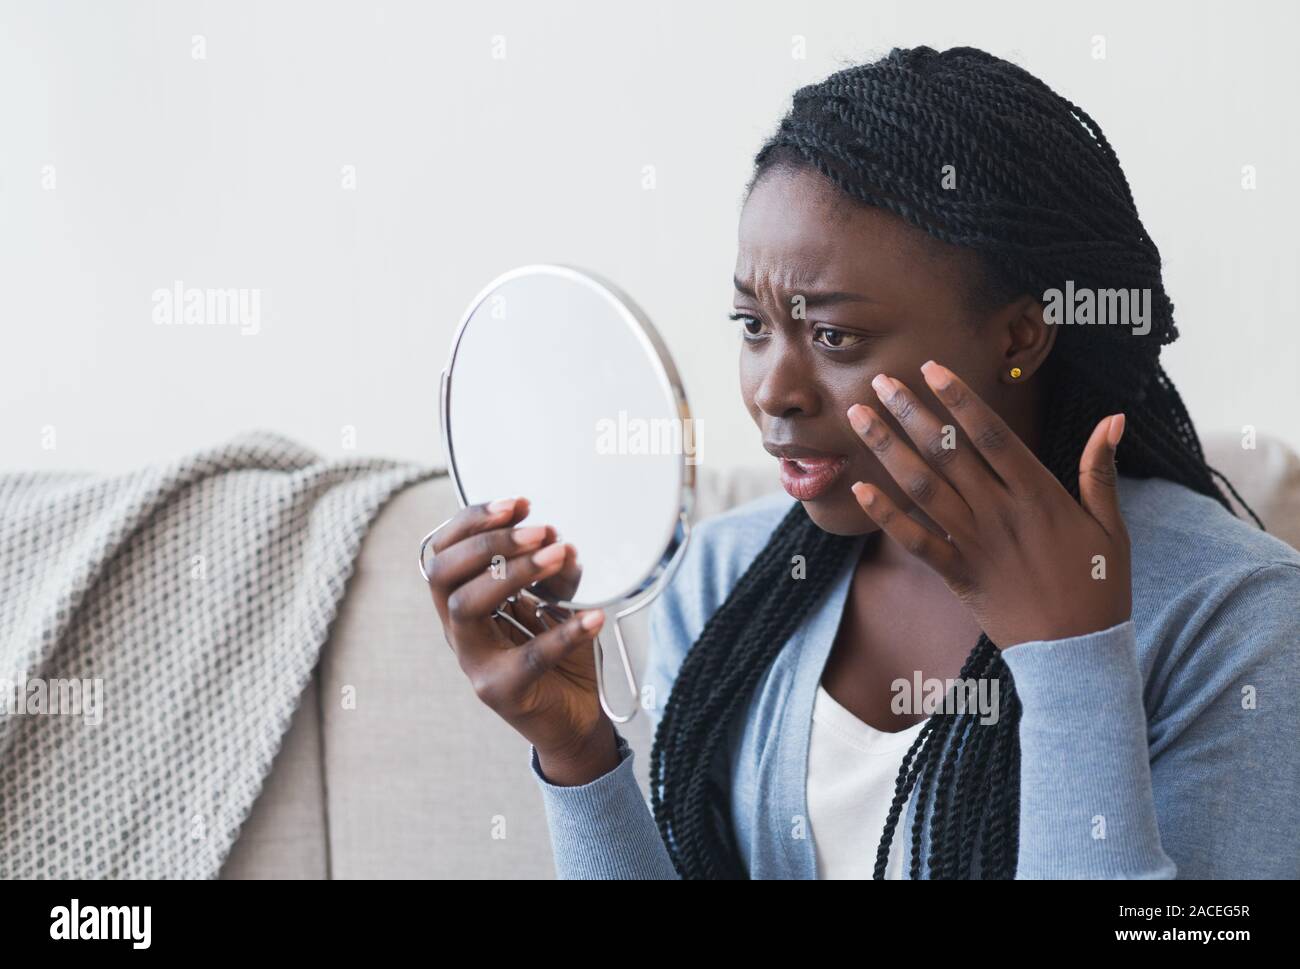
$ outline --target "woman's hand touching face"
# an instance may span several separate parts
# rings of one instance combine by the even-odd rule
[[[872,383],[879,401],[905,431],[908,439],[901,438],[874,408],[860,403],[846,413],[862,440],[912,502],[946,534],[937,533],[908,515],[880,486],[857,481],[852,488],[864,512],[900,546],[935,570],[970,611],[993,642],[1002,649],[1024,642],[1066,638],[1106,629],[1131,618],[1130,542],[1119,507],[1115,450],[1124,428],[1123,414],[1108,416],[1096,425],[1082,453],[1079,466],[1081,505],[1009,427],[970,387],[945,367],[929,361],[921,369],[925,381],[952,418],[939,417],[898,380],[882,372]],[[952,421],[966,433],[958,440]]]

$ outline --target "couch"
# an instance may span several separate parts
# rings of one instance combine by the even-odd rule
[[[445,474],[399,493],[380,513],[366,539],[337,620],[267,781],[222,870],[221,878],[492,878],[554,878],[554,869],[540,793],[528,762],[528,742],[478,701],[446,641],[428,590],[415,567],[418,539],[458,510],[452,483]],[[1300,548],[1300,458],[1276,440],[1260,437],[1254,449],[1244,448],[1239,434],[1206,435],[1207,461],[1228,477],[1276,536]],[[697,521],[780,487],[773,467],[718,471],[700,466]],[[637,752],[634,768],[645,793],[650,740],[644,714],[619,727]],[[642,664],[646,641],[647,607],[624,623],[634,662]]]

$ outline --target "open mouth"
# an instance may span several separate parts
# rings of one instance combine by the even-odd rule
[[[781,482],[787,493],[801,501],[811,501],[825,493],[841,475],[848,464],[847,457],[830,458],[802,458],[798,459],[780,458]]]

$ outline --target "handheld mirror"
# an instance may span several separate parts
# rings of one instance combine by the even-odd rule
[[[624,723],[636,714],[639,690],[618,620],[650,603],[670,578],[686,548],[695,498],[695,465],[699,456],[697,434],[675,366],[648,318],[615,286],[591,273],[562,265],[529,265],[506,272],[487,285],[471,302],[456,331],[441,382],[441,431],[449,470],[461,507],[510,496],[528,497],[531,507],[522,524],[550,524],[578,550],[580,574],[550,576],[503,600],[522,600],[547,627],[566,615],[558,610],[605,609],[615,619],[600,634],[613,630],[629,693],[626,715],[614,712],[606,691],[601,637],[594,639],[595,663],[600,703],[613,722]],[[495,615],[531,637],[533,633],[500,608]],[[420,544],[420,572],[426,576],[426,551],[436,528]]]

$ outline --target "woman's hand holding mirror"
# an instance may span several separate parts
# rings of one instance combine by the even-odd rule
[[[599,703],[592,642],[605,620],[602,609],[575,613],[551,606],[541,619],[523,597],[511,607],[506,600],[533,584],[546,582],[557,598],[568,599],[563,590],[575,588],[581,572],[574,547],[560,542],[551,526],[512,527],[529,514],[527,499],[507,499],[502,502],[466,506],[448,521],[431,544],[434,554],[428,573],[430,589],[447,637],[478,697],[536,747],[543,772],[556,784],[584,783],[612,769],[618,761],[612,724]],[[530,637],[496,616],[497,609],[506,609],[534,634]]]

